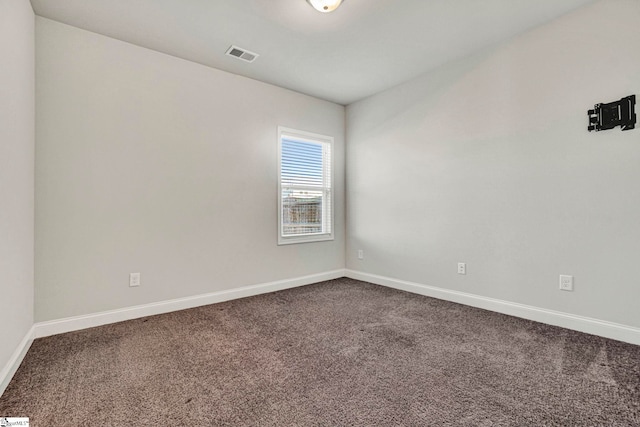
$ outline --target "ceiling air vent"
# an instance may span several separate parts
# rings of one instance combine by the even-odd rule
[[[232,46],[226,51],[226,55],[227,55],[243,60],[247,62],[253,62],[259,55],[242,48],[236,46]]]

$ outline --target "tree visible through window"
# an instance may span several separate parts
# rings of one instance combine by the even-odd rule
[[[333,239],[332,222],[332,167],[331,154],[333,138],[284,128],[279,129],[279,244],[293,243]]]

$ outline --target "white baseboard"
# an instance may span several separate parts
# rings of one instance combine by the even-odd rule
[[[35,326],[32,326],[22,340],[5,366],[0,372],[0,396],[2,395],[22,362],[34,339]]]
[[[188,297],[181,298],[102,312],[36,323],[35,327],[34,338],[39,338],[123,321],[211,304],[302,286],[333,279],[344,277],[346,271],[342,269],[300,277],[221,291]]]
[[[640,346],[640,328],[633,327],[616,323],[565,313],[507,301],[420,284],[347,269],[344,273],[347,277],[422,295],[471,306],[535,321],[630,343]]]
[[[518,317],[630,343],[640,346],[640,328],[610,322],[477,295],[430,286],[352,270],[339,269],[332,271],[295,278],[226,290],[205,294],[91,314],[43,322],[36,323],[26,335],[5,367],[0,372],[0,395],[4,392],[35,338],[43,337],[123,321],[242,298],[287,289],[339,278],[344,276],[384,286]]]

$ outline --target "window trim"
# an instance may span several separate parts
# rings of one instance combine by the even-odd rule
[[[277,205],[278,213],[278,245],[283,245],[334,240],[335,218],[335,213],[334,166],[335,162],[334,145],[334,137],[295,129],[282,126],[278,126],[277,173],[277,179],[278,201]],[[282,161],[282,145],[283,137],[288,137],[305,142],[328,144],[330,151],[330,185],[322,187],[323,193],[328,187],[329,191],[330,213],[329,211],[330,230],[329,232],[306,235],[283,236],[283,232],[282,185],[281,175]]]

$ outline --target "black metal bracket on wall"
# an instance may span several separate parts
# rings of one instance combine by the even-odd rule
[[[635,128],[636,120],[635,107],[636,99],[635,95],[631,95],[617,101],[609,103],[602,103],[596,104],[592,110],[588,110],[589,122],[588,131],[598,131],[611,129],[617,126],[621,126],[621,130],[629,130]]]

